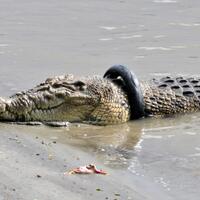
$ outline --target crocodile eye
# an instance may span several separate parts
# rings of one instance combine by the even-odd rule
[[[85,85],[85,83],[81,81],[75,81],[73,84],[76,86],[81,86]]]
[[[62,86],[61,83],[56,82],[51,85],[55,88],[58,88]]]
[[[85,83],[81,81],[77,81],[73,83],[74,86],[78,88],[80,89],[78,90],[84,90],[86,85],[85,84]]]

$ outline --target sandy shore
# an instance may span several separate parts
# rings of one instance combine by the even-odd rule
[[[44,129],[42,127],[38,128],[12,127],[7,127],[1,124],[0,157],[1,162],[0,167],[0,199],[4,200],[9,199],[15,199],[24,200],[31,199],[35,200],[72,199],[74,200],[85,199],[151,199],[144,196],[146,194],[139,194],[135,189],[133,184],[127,182],[125,177],[129,175],[120,170],[116,170],[116,171],[106,167],[90,154],[89,154],[71,146],[61,143],[55,139],[49,139],[40,135],[40,129]],[[99,166],[108,171],[110,175],[64,175],[65,172],[75,167],[89,163],[95,163]]]

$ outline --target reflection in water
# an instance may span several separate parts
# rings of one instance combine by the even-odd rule
[[[180,135],[181,138],[184,138],[184,135],[190,132],[191,127],[194,133],[199,128],[192,125],[191,121],[195,124],[197,124],[199,120],[198,113],[195,114],[189,114],[181,116],[177,116],[165,118],[150,118],[134,121],[124,124],[113,126],[107,126],[103,127],[87,125],[80,125],[80,127],[72,127],[66,132],[63,128],[62,142],[75,146],[89,152],[93,154],[101,160],[107,165],[111,167],[128,167],[133,164],[134,161],[138,156],[140,160],[140,153],[144,146],[144,142],[148,144],[147,149],[143,150],[143,153],[146,152],[143,156],[148,161],[153,162],[154,158],[156,162],[156,160],[161,158],[164,154],[163,155],[160,151],[153,155],[151,155],[151,149],[155,149],[153,141],[160,140],[161,145],[163,142],[163,147],[168,144],[165,144],[166,139],[172,141],[176,141],[173,137]],[[182,148],[182,142],[177,142],[177,146],[181,146],[178,148]]]
[[[68,128],[54,128],[43,126],[31,130],[35,133],[39,131],[39,135],[46,138],[51,140],[56,138],[57,142],[64,144],[71,145],[82,150],[91,154],[100,160],[105,164],[111,167],[118,168],[133,166],[134,163],[138,162],[138,158],[140,159],[140,152],[142,151],[144,155],[142,157],[148,162],[153,162],[159,159],[163,156],[158,151],[157,155],[151,155],[151,150],[155,148],[153,141],[158,140],[163,141],[165,146],[165,137],[172,140],[175,136],[176,132],[183,132],[183,129],[185,134],[191,135],[190,127],[192,126],[190,122],[191,120],[196,122],[199,118],[189,114],[189,115],[175,117],[165,118],[150,118],[134,121],[127,123],[119,125],[109,126],[99,126],[80,124],[73,125]],[[144,146],[144,142],[149,145],[143,150]],[[195,130],[195,127],[192,127],[194,134]]]
[[[160,159],[164,155],[159,152],[150,153],[155,147],[155,140],[160,141],[165,147],[165,137],[173,141],[175,136],[179,133],[183,134],[182,138],[184,135],[195,136],[198,127],[193,126],[191,123],[197,124],[199,120],[198,113],[195,115],[176,116],[168,118],[157,118],[159,119],[151,118],[143,119],[123,124],[111,126],[98,126],[82,124],[74,124],[70,127],[66,128],[55,128],[44,126],[28,128],[29,134],[37,135],[44,138],[52,140],[56,139],[60,143],[64,145],[67,144],[75,147],[91,154],[100,160],[106,165],[115,168],[123,167],[127,168],[132,167],[143,159],[147,162],[150,163]],[[16,127],[19,131],[23,131],[27,132],[27,126],[21,126],[17,125]],[[159,149],[159,144],[156,143]],[[192,126],[192,132],[190,129]]]
[[[87,125],[82,125],[78,128],[73,126],[67,133],[65,131],[63,132],[65,136],[62,141],[82,149],[82,150],[87,151],[93,154],[101,160],[106,164],[113,167],[126,166],[128,161],[134,154],[134,147],[138,142],[140,138],[141,134],[141,128],[137,126],[131,126],[127,122],[127,124],[118,125],[114,126],[107,126],[103,127]],[[70,140],[68,140],[69,138],[70,136]]]
[[[139,164],[141,162],[153,163],[159,160],[163,157],[165,150],[161,153],[162,148],[157,152],[150,153],[157,147],[160,148],[159,143],[165,148],[167,144],[165,138],[166,138],[173,142],[175,136],[181,133],[181,139],[187,135],[190,136],[194,136],[197,134],[198,126],[192,126],[191,121],[195,124],[199,124],[199,113],[194,114],[190,114],[165,118],[150,118],[133,121],[124,124],[109,126],[98,126],[82,124],[72,124],[72,126],[67,128],[54,128],[45,126],[35,127],[20,126],[16,124],[16,128],[23,132],[23,131],[27,132],[28,127],[29,134],[38,135],[41,139],[41,137],[52,140],[56,139],[59,143],[73,146],[91,154],[100,160],[106,165],[113,168],[131,168],[134,172],[134,166]],[[189,157],[196,157],[200,152],[191,152]],[[177,145],[180,149],[182,144],[178,140]],[[196,145],[196,151],[199,148]],[[155,147],[155,141],[157,142]]]

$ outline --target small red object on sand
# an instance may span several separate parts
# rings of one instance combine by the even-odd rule
[[[68,174],[100,174],[105,175],[108,173],[102,170],[97,169],[95,165],[94,164],[90,164],[86,166],[82,166],[74,169],[69,172]]]

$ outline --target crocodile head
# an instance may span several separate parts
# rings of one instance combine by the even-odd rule
[[[120,88],[109,80],[95,76],[96,77],[76,77],[72,75],[66,75],[48,79],[43,83],[38,86],[32,90],[28,91],[28,96],[34,98],[35,94],[36,94],[38,101],[34,101],[38,109],[38,104],[41,110],[48,110],[45,112],[42,111],[37,120],[56,121],[61,121],[61,120],[73,122],[76,121],[81,122],[85,121],[92,122],[96,124],[110,124],[122,122],[128,120],[129,116],[129,110],[128,101],[126,95]],[[35,120],[36,116],[31,118]],[[51,115],[48,114],[50,111]],[[34,113],[32,112],[32,117]]]
[[[127,96],[119,86],[107,79],[98,77],[76,77],[72,75],[65,75],[48,79],[44,82],[32,89],[27,91],[15,94],[8,99],[0,99],[0,119],[10,121],[35,121],[52,122],[58,121],[81,122],[87,122],[102,125],[118,123],[124,122],[128,120],[130,116],[130,111]]]

